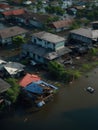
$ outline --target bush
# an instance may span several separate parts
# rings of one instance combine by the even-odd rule
[[[50,62],[48,66],[50,72],[52,76],[53,76],[57,79],[65,82],[70,82],[71,80],[76,79],[80,77],[82,73],[78,70],[64,70],[66,69],[62,66],[64,65],[62,65],[57,62],[53,61],[54,62]]]
[[[96,56],[98,53],[98,48],[93,48],[90,50],[90,54],[93,56]]]
[[[14,103],[16,102],[20,93],[20,89],[18,83],[17,85],[17,80],[13,78],[9,78],[8,80],[7,78],[7,82],[10,84],[11,84],[12,87],[8,89],[6,95],[11,102]]]

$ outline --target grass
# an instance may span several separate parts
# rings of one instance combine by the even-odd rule
[[[84,71],[88,71],[92,69],[98,65],[98,61],[94,61],[96,62],[87,63],[83,64],[81,70],[81,71],[86,72]]]

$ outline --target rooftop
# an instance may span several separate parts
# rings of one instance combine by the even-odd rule
[[[13,9],[3,11],[2,14],[6,16],[15,15],[20,15],[25,13],[25,10],[21,8],[11,8]]]
[[[19,63],[15,62],[9,62],[5,65],[4,66],[4,67],[9,74],[12,75],[16,74],[21,71],[22,71],[25,66]]]
[[[41,32],[35,33],[32,35],[43,40],[50,42],[55,43],[55,44],[59,42],[65,41],[65,38],[62,37],[54,34],[43,31]]]
[[[46,22],[49,17],[51,17],[52,19],[53,15],[45,14],[41,14],[30,12],[25,12],[24,14],[18,15],[16,16],[20,18],[33,20],[41,22],[41,23]]]
[[[20,81],[19,84],[20,86],[25,87],[29,84],[33,82],[35,82],[41,79],[40,78],[40,77],[36,75],[27,73]]]
[[[27,30],[17,26],[13,26],[15,27],[10,27],[3,29],[0,30],[0,37],[2,38],[6,38],[16,36],[20,34],[28,32],[27,31]]]
[[[98,38],[98,30],[94,30],[91,28],[78,28],[80,29],[76,29],[69,32],[79,35],[84,36],[88,38],[93,38],[91,39],[96,38]]]
[[[58,21],[52,23],[55,28],[57,28],[68,27],[72,24],[73,20],[71,19],[67,19]]]
[[[45,93],[44,89],[45,90],[48,90],[46,92],[49,92],[51,90],[57,90],[58,88],[57,87],[47,83],[41,80],[40,80],[36,82],[33,82],[25,87],[25,91],[26,90],[33,93],[41,94]]]

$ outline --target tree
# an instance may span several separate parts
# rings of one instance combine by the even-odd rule
[[[53,16],[55,17],[48,17],[48,19],[46,21],[47,25],[48,24],[52,22],[58,21],[59,19],[59,17],[57,16]]]
[[[60,15],[62,15],[66,12],[59,6],[55,6],[49,5],[51,6],[47,6],[45,9],[48,13],[53,14],[54,13]]]
[[[17,80],[13,78],[10,78],[6,79],[9,84],[11,84],[12,87],[8,89],[6,95],[11,102],[14,103],[16,102],[20,93],[20,89],[18,83],[17,85]]]
[[[36,6],[37,10],[41,10],[39,9],[43,8],[43,5],[41,0],[39,1],[38,1]]]
[[[57,62],[55,61],[51,61],[51,63],[50,61],[48,65],[49,71],[55,78],[60,79],[62,74],[63,74],[64,70],[63,66]]]
[[[50,74],[57,79],[65,82],[69,82],[80,77],[81,76],[81,72],[78,70],[72,70],[74,69],[70,70],[72,69],[68,70],[65,70],[64,66],[59,63],[55,61],[51,61],[50,63],[49,61],[48,67]]]
[[[80,28],[81,25],[82,24],[77,21],[76,21],[74,22],[73,23],[70,27],[70,29],[75,29]]]
[[[63,4],[63,1],[61,0],[57,0],[60,6],[64,5]]]
[[[13,38],[13,43],[16,44],[16,45],[19,49],[21,45],[27,42],[26,41],[24,38],[25,37],[19,36],[17,36]]]
[[[70,70],[66,70],[66,74],[71,75],[69,76],[73,79],[71,80],[78,79],[80,77],[81,77],[82,74],[83,73],[78,70],[74,69],[75,70],[71,69]]]

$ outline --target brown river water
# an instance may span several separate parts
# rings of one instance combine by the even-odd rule
[[[98,130],[98,67],[91,72],[89,72],[79,79],[70,84],[60,88],[58,93],[55,96],[53,101],[45,105],[40,111],[36,112],[31,112],[29,113],[20,109],[19,109],[10,115],[4,118],[0,119],[0,130],[7,130],[5,129],[12,130]],[[84,90],[89,86],[90,86],[94,88],[95,90],[96,91],[92,94]],[[88,77],[86,76],[87,74],[88,76]]]

